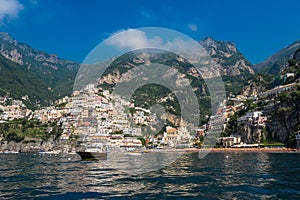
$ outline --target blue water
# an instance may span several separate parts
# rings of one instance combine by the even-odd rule
[[[14,155],[0,154],[0,199],[253,199],[300,199],[300,154],[294,153],[254,153],[232,152],[230,153],[211,153],[201,160],[196,153],[189,153],[184,155],[172,164],[160,170],[137,175],[129,174],[116,170],[112,167],[105,165],[101,162],[81,162],[76,155],[56,156],[32,154],[18,154]]]

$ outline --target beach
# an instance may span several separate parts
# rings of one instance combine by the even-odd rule
[[[193,148],[195,149],[186,149],[186,151],[203,151],[220,152],[282,152],[286,153],[291,152],[300,153],[300,151],[296,149],[287,148],[283,147],[285,148],[218,148],[204,149],[206,148],[199,149]]]

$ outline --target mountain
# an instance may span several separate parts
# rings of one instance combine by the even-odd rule
[[[205,49],[214,61],[220,65],[219,69],[222,76],[235,76],[245,74],[254,74],[254,72],[252,68],[252,65],[236,47],[234,43],[231,42],[214,40],[213,38],[209,37],[205,38],[199,42],[201,46]]]
[[[27,95],[33,104],[37,104],[46,105],[63,96],[71,94],[75,77],[80,65],[79,63],[62,59],[53,54],[49,54],[35,49],[26,44],[18,42],[6,33],[0,31],[0,70],[2,70],[0,74],[1,81],[0,88],[0,95],[8,94],[17,99],[21,99],[21,97]],[[251,63],[247,61],[241,52],[239,52],[234,44],[230,42],[218,41],[211,38],[206,38],[199,42],[217,63],[217,70],[219,70],[225,83],[226,89],[230,92],[236,93],[241,90],[248,78],[254,74]],[[176,63],[177,58],[163,54],[169,63]],[[191,70],[186,63],[178,62],[187,70],[189,69],[188,73],[192,74]],[[122,56],[122,62],[127,63],[132,59]],[[150,59],[158,60],[162,60],[156,55]],[[111,74],[105,78],[113,78],[115,74]],[[204,86],[200,84],[201,91],[205,90]],[[121,69],[121,74],[125,69]]]
[[[252,65],[236,47],[234,43],[226,41],[222,41],[214,40],[213,38],[207,37],[200,41],[200,45],[206,50],[213,60],[217,63],[217,67],[219,71],[222,76],[227,94],[231,93],[236,94],[240,93],[240,92],[244,86],[248,79],[254,75],[254,71]]]
[[[0,84],[0,96],[4,96],[8,94],[15,99],[19,99],[26,95],[32,99],[40,102],[48,98],[49,94],[44,93],[48,91],[48,86],[42,81],[32,74],[27,70],[23,68],[18,64],[13,62],[8,59],[5,59],[0,53],[0,75],[1,79]]]
[[[254,75],[254,71],[250,62],[244,57],[242,53],[238,51],[234,43],[223,41],[218,41],[211,38],[205,38],[199,42],[202,47],[206,50],[211,57],[216,63],[216,68],[222,76],[225,82],[228,82],[229,85],[231,80],[238,80],[240,84],[232,84],[237,87],[241,84],[243,85],[248,79],[250,77]],[[108,69],[102,78],[106,80],[109,84],[118,82],[121,74],[124,73],[134,66],[141,63],[149,63],[153,62],[164,63],[170,65],[174,65],[185,70],[190,70],[190,64],[183,59],[178,58],[174,55],[168,54],[166,52],[162,53],[163,52],[158,53],[152,50],[148,50],[145,52],[136,52],[131,54],[127,54],[118,58]],[[205,77],[214,77],[204,70],[203,73]],[[138,60],[138,63],[133,62]]]
[[[280,72],[280,70],[286,67],[288,62],[287,61],[292,58],[294,54],[300,47],[300,40],[299,40],[284,48],[268,58],[264,61],[260,63],[253,66],[253,67],[256,72],[265,73],[276,74]]]
[[[114,60],[99,79],[97,79],[99,87],[113,91],[119,86],[125,83],[133,83],[134,86],[122,88],[120,92],[128,90],[131,91],[131,88],[135,88],[135,86],[141,86],[134,90],[130,100],[134,102],[135,106],[139,106],[147,109],[156,104],[159,104],[164,107],[167,112],[167,116],[166,117],[171,125],[178,126],[180,122],[179,116],[182,108],[177,97],[175,94],[179,95],[179,97],[189,98],[182,93],[186,90],[181,90],[184,85],[189,85],[196,95],[198,99],[199,105],[201,112],[201,124],[206,123],[205,116],[209,115],[210,101],[208,97],[208,91],[205,83],[193,65],[188,62],[183,58],[173,53],[156,49],[145,49],[128,52]],[[162,69],[158,70],[154,67],[160,65],[172,66],[171,69],[164,68],[166,71]],[[143,85],[149,78],[153,83]],[[162,78],[165,80],[161,82],[154,77]],[[172,84],[175,88],[169,88],[167,84]],[[147,78],[143,77],[143,73],[147,75]],[[143,69],[141,73],[138,69]],[[150,68],[150,72],[146,70]],[[97,67],[93,66],[94,70]]]
[[[0,89],[4,94],[4,92],[8,93],[12,96],[19,99],[23,96],[28,95],[29,99],[34,103],[48,104],[53,100],[57,99],[63,96],[71,94],[74,79],[79,67],[79,63],[58,58],[56,55],[44,52],[34,49],[28,45],[17,41],[8,34],[0,31],[0,55],[1,71],[0,76],[1,82]]]
[[[140,65],[149,65],[155,63],[167,65],[182,73],[181,77],[177,77],[175,82],[181,82],[179,79],[183,77],[190,81],[190,85],[197,96],[201,112],[201,123],[205,123],[205,116],[209,115],[210,103],[209,93],[205,83],[198,73],[194,66],[179,56],[169,52],[159,51],[151,49],[147,49],[143,50],[135,51],[123,55],[113,61],[103,74],[98,80],[99,87],[112,90],[119,84],[123,82],[134,80],[131,70]],[[247,81],[254,73],[251,63],[247,61],[243,55],[239,52],[234,44],[230,42],[218,41],[211,38],[206,38],[199,42],[208,53],[212,59],[216,61],[216,66],[215,70],[219,71],[223,78],[227,92],[236,93],[240,92]],[[173,118],[172,124],[178,125],[174,117],[180,115],[180,106],[171,91],[163,87],[156,85],[147,85],[136,90],[132,97],[132,99],[137,106],[148,108],[155,104],[161,104],[166,110],[170,114],[168,119]],[[210,74],[215,74],[214,71],[206,69],[200,72],[206,77],[215,78]],[[162,77],[165,76],[162,72]]]

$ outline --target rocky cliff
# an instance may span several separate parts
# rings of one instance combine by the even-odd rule
[[[238,129],[238,135],[242,136],[241,137],[241,140],[246,143],[250,144],[255,143],[260,143],[261,139],[261,129],[259,127],[255,126],[254,126],[250,123],[241,123],[243,124],[239,124]]]
[[[213,39],[209,37],[206,38],[200,41],[200,45],[204,48],[213,59],[215,62],[219,64],[219,68],[221,75],[228,76],[235,76],[240,75],[246,73],[254,74],[254,72],[252,68],[252,64],[245,58],[241,52],[237,49],[235,44],[231,42],[223,41],[218,41]]]

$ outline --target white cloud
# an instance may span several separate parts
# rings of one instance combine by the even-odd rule
[[[155,37],[150,39],[146,36],[145,32],[139,30],[133,29],[129,29],[129,30],[116,33],[109,39],[105,42],[110,45],[115,46],[121,49],[128,49],[126,48],[133,49],[138,49],[147,47],[149,48],[159,46],[161,46],[162,41],[160,37]]]
[[[4,20],[9,20],[18,16],[18,13],[23,9],[23,5],[17,0],[0,0],[0,23],[3,23]]]
[[[199,31],[198,30],[198,28],[196,24],[189,24],[188,27],[189,29],[195,32]]]
[[[176,53],[186,58],[190,59],[191,62],[197,62],[201,57],[205,57],[207,54],[205,50],[195,41],[190,38],[179,35],[177,32],[169,31],[170,36],[165,38],[166,34],[162,29],[157,29],[157,36],[151,37],[147,36],[146,32],[140,30],[132,29],[127,30],[123,30],[119,32],[113,34],[105,43],[110,46],[117,48],[122,51],[127,50],[134,50],[148,48],[152,48],[168,50],[168,51]],[[160,36],[164,35],[164,39]]]

